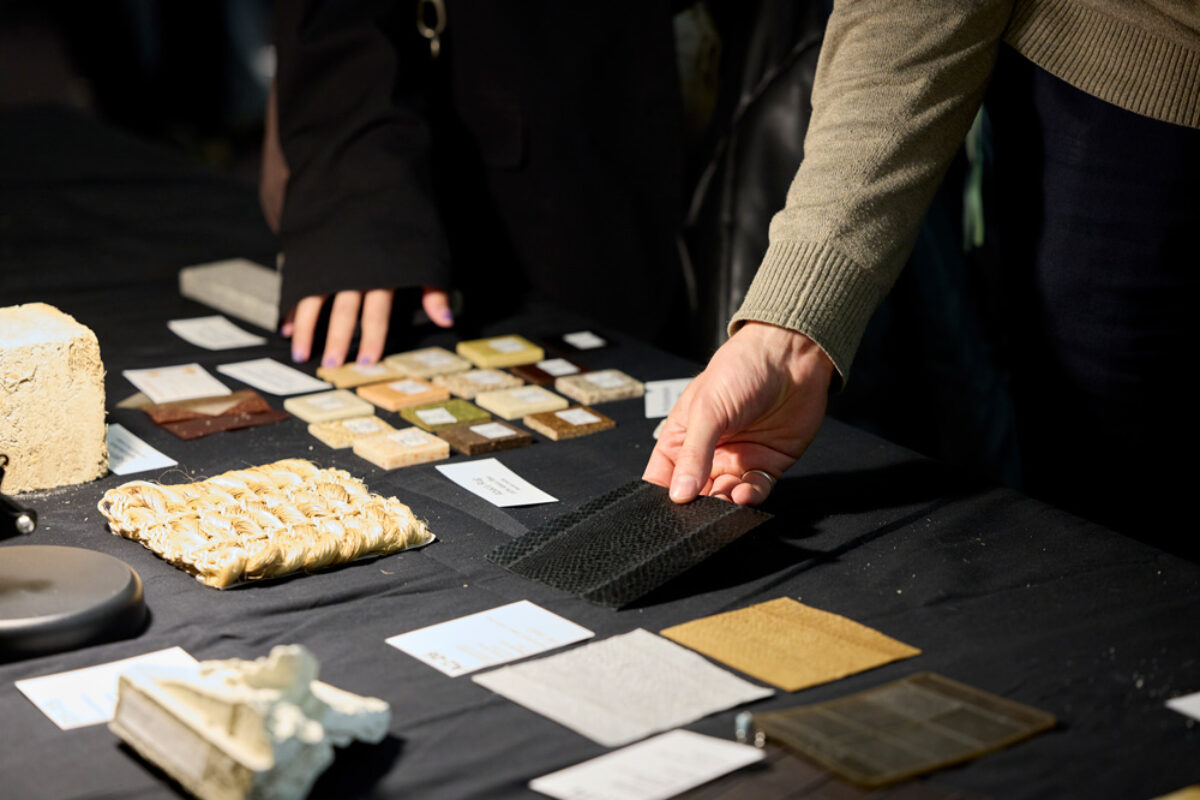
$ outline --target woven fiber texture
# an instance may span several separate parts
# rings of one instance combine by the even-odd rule
[[[313,570],[370,555],[385,554],[425,544],[434,538],[427,526],[397,499],[370,493],[364,484],[344,470],[320,468],[306,460],[288,459],[257,467],[227,472],[200,482],[168,486],[137,480],[105,492],[98,506],[113,533],[139,542],[171,564],[194,575],[203,584],[220,589],[241,581],[276,577],[302,570]]]
[[[640,481],[633,481],[589,501],[577,510],[554,519],[523,536],[494,549],[486,558],[519,574],[575,594],[598,604],[614,607],[626,605],[696,565],[772,516],[763,512],[705,496],[683,505],[672,503],[665,488]]]

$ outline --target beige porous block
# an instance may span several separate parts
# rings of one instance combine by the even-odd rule
[[[0,491],[11,494],[90,481],[107,474],[104,373],[98,342],[93,332],[72,317],[43,302],[0,308],[0,453],[8,458]]]
[[[615,368],[556,378],[555,390],[585,405],[591,405],[625,399],[643,397],[645,385]]]

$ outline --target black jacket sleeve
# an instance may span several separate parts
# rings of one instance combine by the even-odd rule
[[[351,289],[449,284],[449,261],[444,233],[434,205],[429,164],[430,135],[428,122],[420,115],[421,74],[404,60],[394,31],[416,34],[412,24],[388,17],[397,4],[383,0],[277,0],[275,6],[279,127],[281,144],[290,172],[279,233],[284,257],[281,309],[288,310],[302,297]]]

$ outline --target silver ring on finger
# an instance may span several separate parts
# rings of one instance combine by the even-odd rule
[[[777,479],[769,473],[761,469],[752,469],[743,473],[741,480],[745,481],[747,475],[754,474],[761,475],[766,478],[769,484],[768,493],[776,487]]]

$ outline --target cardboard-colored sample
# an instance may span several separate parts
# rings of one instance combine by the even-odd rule
[[[488,422],[466,425],[460,425],[438,430],[437,435],[448,442],[455,450],[466,455],[478,455],[523,447],[532,443],[532,434],[506,422],[494,420]]]
[[[449,375],[438,376],[433,379],[434,384],[445,388],[458,397],[469,400],[474,399],[479,393],[523,386],[524,381],[518,377],[495,369],[480,368]]]
[[[458,425],[485,422],[491,419],[491,415],[466,400],[458,399],[451,399],[440,402],[415,407],[405,408],[400,411],[403,418],[426,431],[433,431]]]
[[[387,356],[384,361],[405,376],[427,380],[439,376],[462,372],[471,369],[471,362],[441,347],[429,347]]]
[[[352,388],[387,381],[395,380],[405,376],[398,370],[385,361],[369,365],[362,365],[355,363],[351,363],[336,367],[318,367],[317,372],[318,377],[333,384],[335,388]]]
[[[918,655],[921,651],[847,618],[811,607],[785,597],[744,608],[699,619],[664,629],[662,635],[761,680],[787,691],[794,691],[835,680],[897,660]]]
[[[607,369],[559,378],[555,380],[555,390],[585,405],[593,404],[640,397],[645,393],[643,384],[617,369]]]
[[[469,360],[478,367],[508,367],[540,361],[544,359],[544,351],[523,337],[516,335],[505,335],[461,342],[457,344],[456,348],[459,355]]]
[[[563,410],[528,415],[524,419],[524,424],[539,433],[555,441],[574,438],[595,433],[613,428],[616,424],[614,420],[590,408],[583,406],[574,406]]]
[[[480,406],[507,420],[511,420],[545,411],[553,411],[566,408],[569,404],[566,399],[544,388],[536,386],[523,387],[482,393],[476,396],[475,402]]]
[[[330,391],[288,398],[284,402],[285,410],[307,422],[314,423],[374,414],[374,406],[344,388]]]
[[[357,439],[372,435],[394,431],[396,429],[385,421],[373,415],[309,424],[307,432],[333,449],[342,449],[350,447]]]
[[[404,378],[384,383],[378,383],[359,387],[356,391],[359,396],[388,411],[398,411],[403,408],[423,405],[449,399],[450,395],[446,389],[416,378]]]
[[[364,437],[355,441],[352,446],[355,454],[386,470],[396,469],[439,460],[449,457],[449,444],[436,436],[416,428],[407,428],[391,432]]]
[[[100,478],[107,473],[104,373],[98,342],[92,331],[58,309],[43,302],[0,308],[0,452],[8,456],[0,491],[11,494],[78,483]]]
[[[570,359],[559,357],[554,357],[531,364],[516,366],[511,369],[512,374],[531,384],[542,386],[552,386],[558,378],[588,372],[588,368]]]

